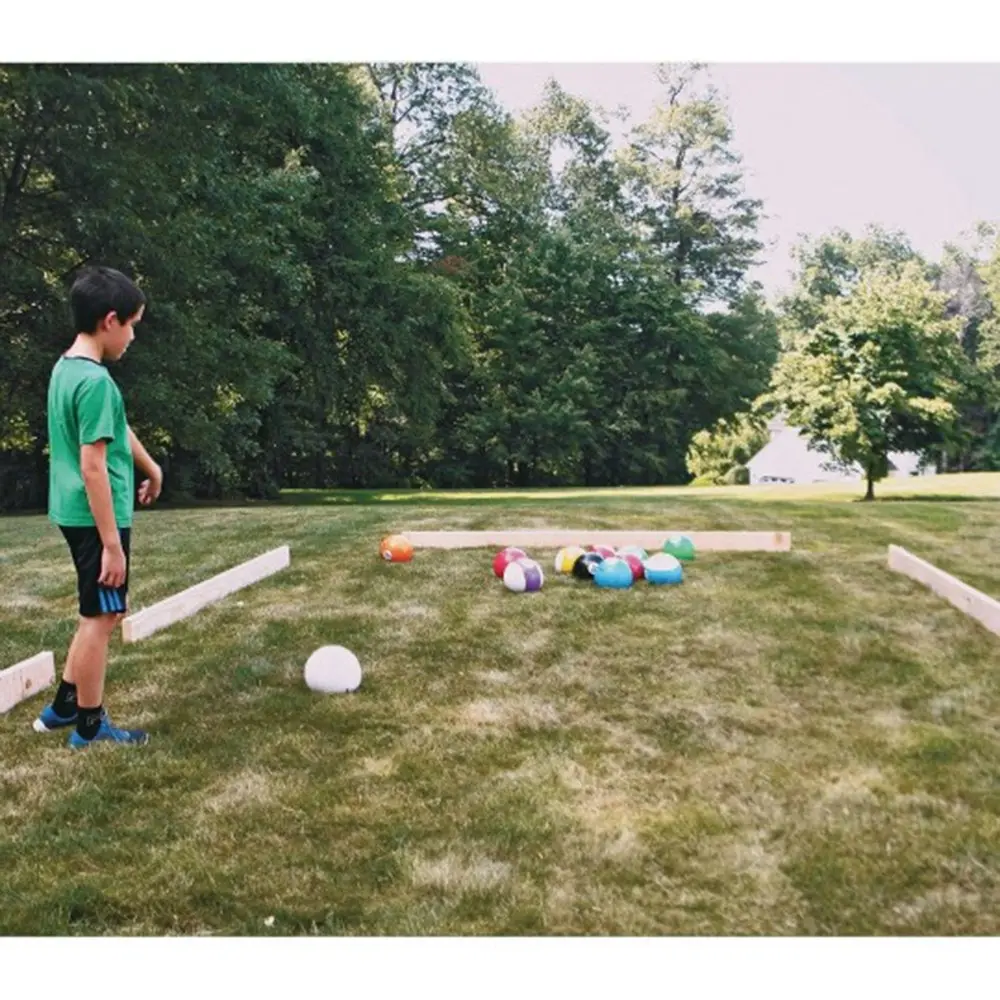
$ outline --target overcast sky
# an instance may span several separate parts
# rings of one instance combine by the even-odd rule
[[[995,126],[1000,93],[1000,64],[810,64],[724,63],[711,65],[712,76],[728,98],[734,129],[734,146],[743,157],[749,193],[764,200],[764,238],[777,241],[757,275],[770,293],[788,283],[788,249],[800,233],[817,234],[838,226],[859,234],[868,222],[906,231],[917,249],[936,259],[945,241],[954,241],[981,220],[1000,220],[1000,133]],[[545,80],[554,76],[567,91],[607,107],[628,106],[636,122],[645,118],[659,95],[652,63],[478,63],[483,80],[509,109],[519,111],[539,101]]]

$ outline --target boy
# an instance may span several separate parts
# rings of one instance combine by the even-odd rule
[[[32,725],[38,733],[73,727],[67,745],[81,749],[99,740],[120,744],[147,744],[146,732],[115,728],[103,708],[103,689],[110,636],[127,610],[127,599],[135,465],[148,477],[138,489],[142,505],[153,503],[162,490],[162,472],[127,425],[122,395],[103,362],[120,360],[134,338],[134,326],[142,319],[146,297],[124,274],[103,266],[82,269],[71,288],[70,299],[77,337],[53,368],[48,391],[48,422],[50,457],[49,516],[66,538],[77,571],[80,619],[67,658],[62,681],[52,704],[46,707]]]

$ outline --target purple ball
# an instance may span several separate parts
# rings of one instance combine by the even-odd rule
[[[544,581],[544,575],[540,566],[536,561],[529,558],[519,558],[508,565],[504,572],[503,579],[504,585],[510,590],[516,592],[531,592],[540,590]]]

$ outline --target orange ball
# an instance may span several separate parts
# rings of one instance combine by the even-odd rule
[[[413,547],[409,540],[404,535],[391,535],[383,538],[380,544],[380,554],[383,560],[390,562],[408,562],[412,560],[414,552]]]

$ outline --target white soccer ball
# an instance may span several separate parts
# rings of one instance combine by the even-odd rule
[[[349,650],[342,646],[323,646],[312,653],[306,663],[304,671],[305,682],[311,690],[323,693],[341,693],[354,691],[359,687],[362,677],[362,671],[358,658]]]

